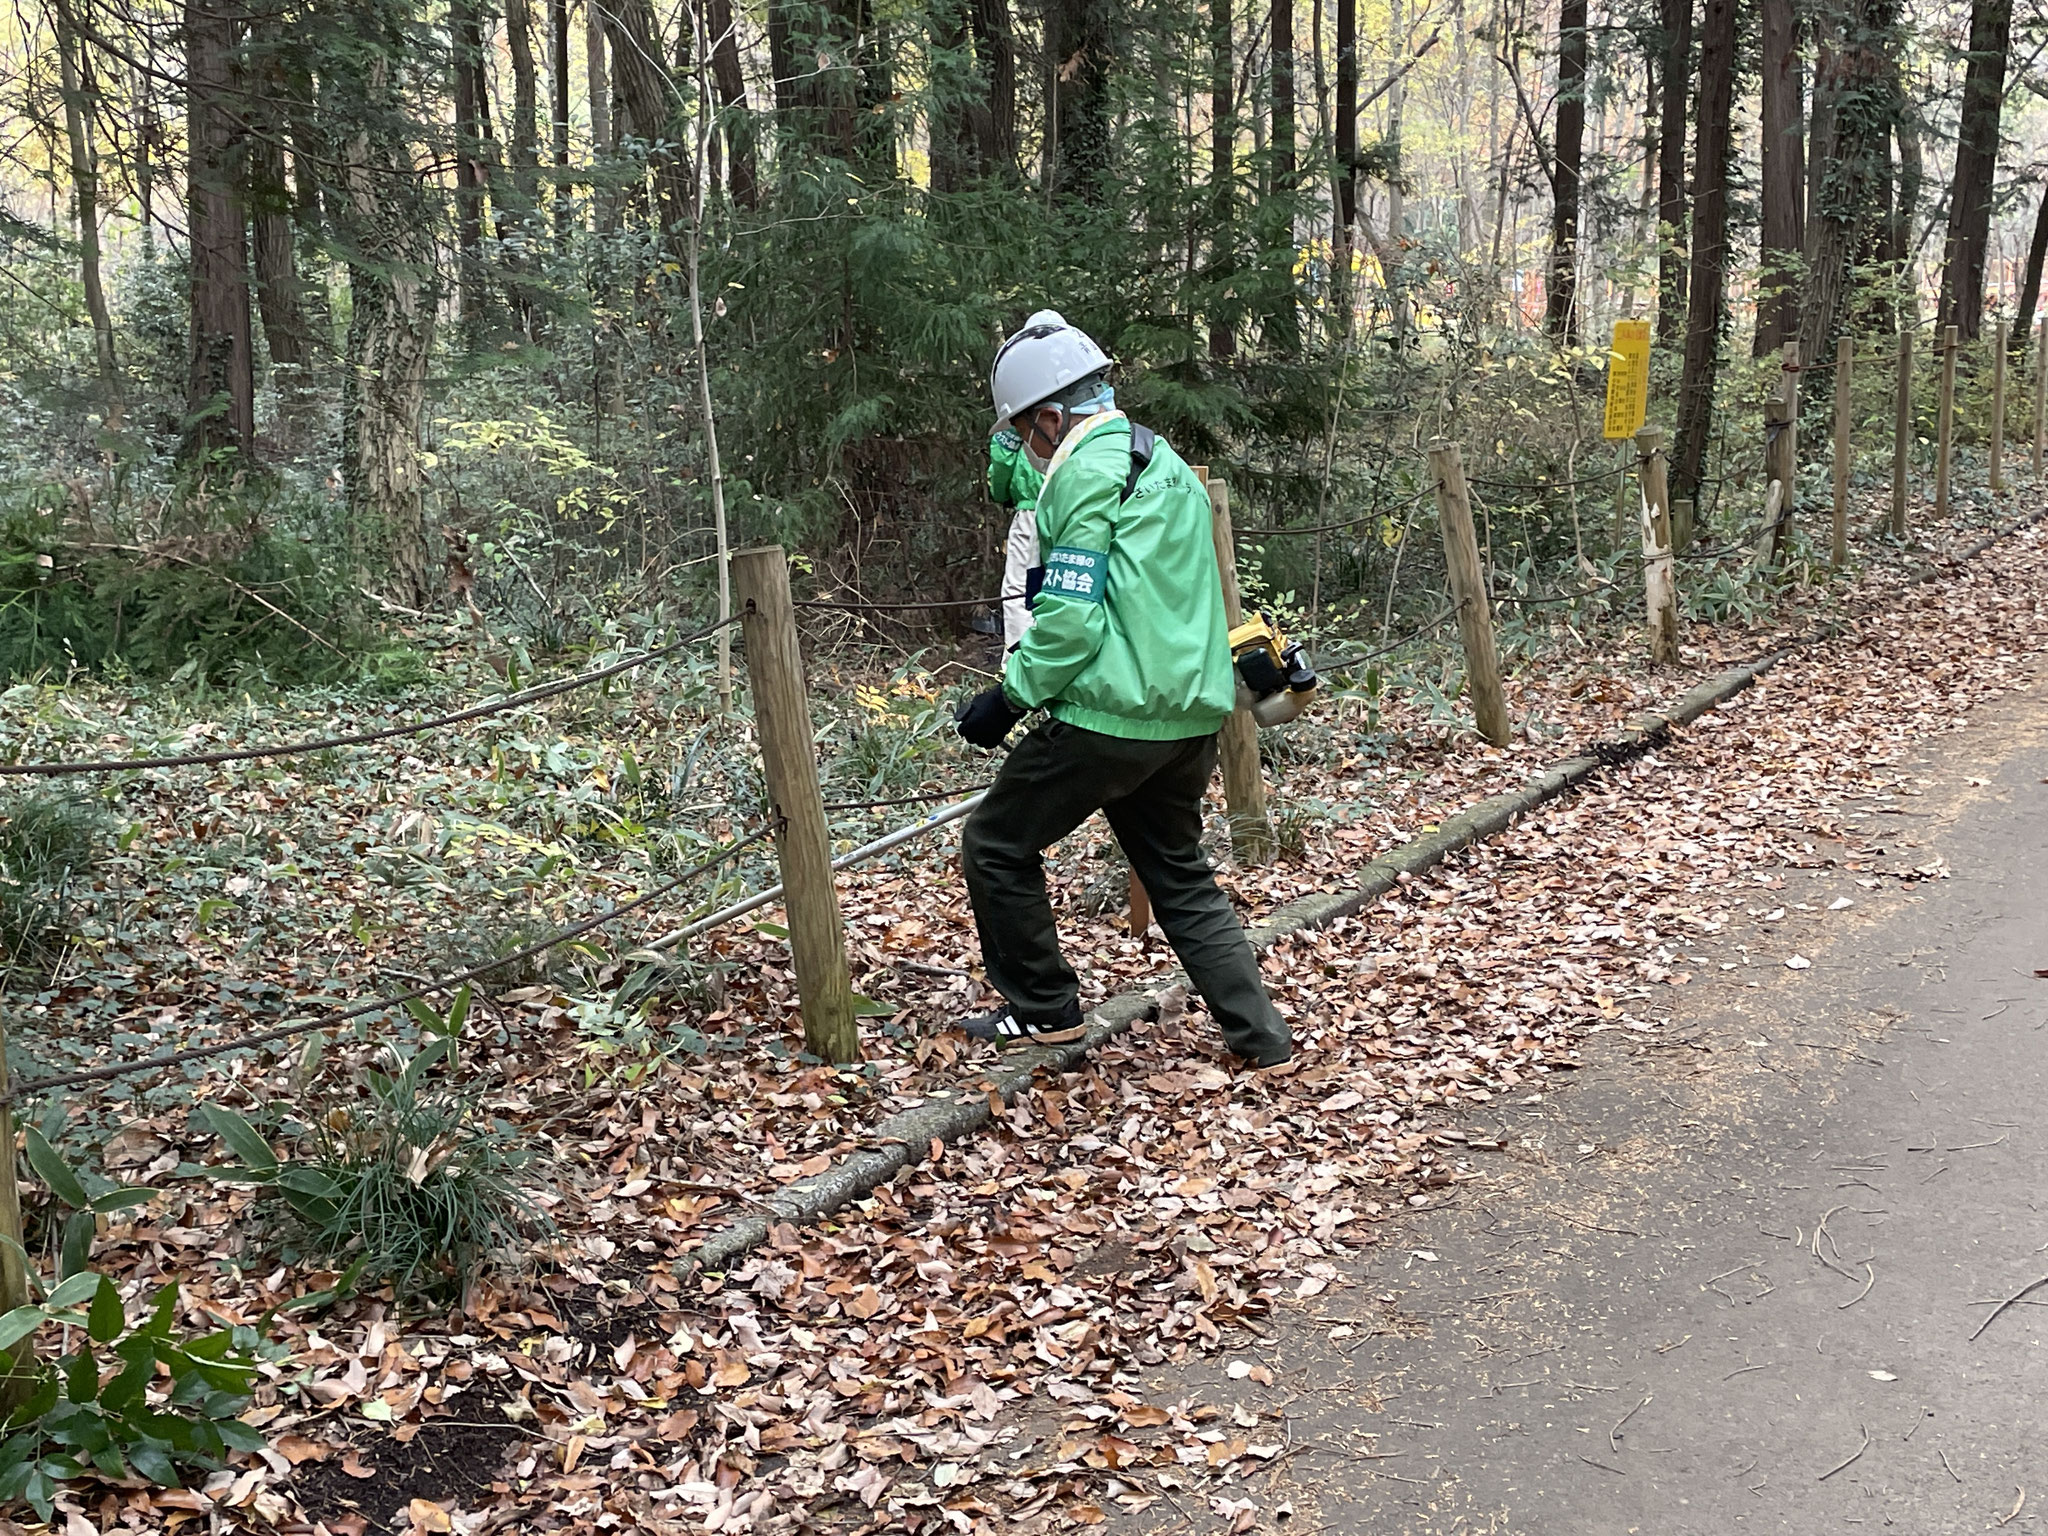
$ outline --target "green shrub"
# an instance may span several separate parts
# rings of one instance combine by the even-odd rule
[[[0,803],[0,953],[10,965],[39,969],[53,963],[69,939],[70,892],[74,884],[91,871],[107,828],[105,816],[98,806],[56,794],[32,791]]]
[[[21,677],[46,671],[103,670],[118,661],[136,675],[174,675],[288,683],[345,679],[358,673],[357,655],[372,643],[374,632],[363,600],[352,584],[326,572],[310,546],[254,525],[185,541],[190,551],[74,541],[60,493],[34,491],[0,519],[0,674]],[[372,673],[409,675],[416,663],[379,652]]]
[[[156,1191],[74,1171],[37,1129],[26,1132],[27,1159],[56,1202],[71,1208],[60,1249],[57,1282],[39,1303],[24,1304],[0,1317],[0,1348],[13,1354],[16,1403],[0,1422],[0,1505],[26,1499],[46,1522],[52,1520],[57,1484],[89,1474],[116,1481],[138,1476],[157,1486],[177,1486],[185,1469],[212,1471],[230,1449],[257,1450],[265,1443],[260,1433],[238,1419],[250,1401],[258,1363],[283,1353],[265,1344],[259,1327],[235,1326],[193,1336],[178,1329],[178,1284],[162,1285],[140,1322],[131,1320],[115,1282],[87,1267],[97,1218],[147,1201]],[[38,1352],[38,1341],[55,1336],[56,1354]],[[42,1289],[26,1254],[17,1250],[37,1291]]]
[[[537,912],[507,917],[484,914],[469,917],[458,926],[431,938],[427,948],[428,970],[435,975],[457,974],[508,956],[520,956],[492,968],[476,978],[476,985],[489,995],[550,982],[574,961],[570,946],[556,946],[536,954],[520,954],[553,934],[556,927]]]
[[[264,1446],[263,1435],[237,1417],[249,1404],[262,1345],[258,1330],[243,1325],[193,1337],[177,1332],[178,1286],[173,1281],[160,1288],[144,1320],[132,1324],[114,1281],[88,1269],[59,1283],[42,1303],[20,1306],[0,1318],[0,1346],[19,1348],[27,1396],[0,1426],[0,1504],[26,1498],[45,1521],[52,1519],[57,1484],[91,1472],[116,1481],[137,1475],[158,1486],[178,1486],[183,1468],[214,1469],[230,1448],[254,1451]],[[69,1347],[53,1358],[35,1354],[32,1340],[46,1329],[61,1332]]]
[[[416,1007],[434,1038],[415,1052],[394,1045],[397,1072],[363,1071],[364,1098],[317,1115],[300,1133],[308,1155],[281,1158],[246,1116],[220,1106],[203,1106],[201,1118],[242,1162],[214,1172],[218,1178],[260,1186],[289,1256],[307,1255],[338,1268],[347,1265],[367,1283],[390,1282],[400,1299],[461,1300],[486,1267],[507,1262],[549,1225],[521,1181],[533,1158],[513,1126],[481,1114],[477,1101],[430,1071],[444,1060],[452,1064],[469,999],[465,988],[444,1018]]]

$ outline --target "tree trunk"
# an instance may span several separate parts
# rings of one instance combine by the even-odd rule
[[[1335,246],[1340,293],[1345,311],[1340,321],[1344,334],[1351,334],[1350,289],[1351,258],[1357,214],[1357,190],[1359,173],[1357,132],[1359,76],[1356,33],[1356,0],[1335,0],[1335,191],[1336,195]]]
[[[928,135],[931,191],[946,195],[966,187],[975,178],[982,135],[977,133],[974,121],[979,107],[973,82],[975,76],[966,15],[952,0],[941,0],[929,11],[934,51],[934,78],[928,113]]]
[[[1397,75],[1388,93],[1387,131],[1382,146],[1393,168],[1386,181],[1388,201],[1385,243],[1376,252],[1390,307],[1395,350],[1404,350],[1410,341],[1411,321],[1405,264],[1406,249],[1403,159],[1403,130],[1406,84],[1404,76]],[[1406,57],[1410,35],[1403,0],[1391,0],[1389,33],[1390,55],[1396,60]]]
[[[977,68],[987,94],[987,113],[976,122],[986,122],[986,135],[978,149],[983,171],[999,168],[1007,172],[1015,168],[1017,145],[1016,49],[1009,0],[970,0],[968,12],[977,58]]]
[[[482,28],[474,0],[450,0],[448,15],[451,50],[454,133],[458,303],[464,330],[474,344],[488,311],[482,254],[486,159],[482,123],[483,51]]]
[[[608,155],[616,143],[611,117],[612,97],[602,5],[595,0],[586,0],[585,31],[588,106],[591,123],[593,157],[600,160]]]
[[[1724,284],[1728,253],[1727,232],[1729,164],[1737,33],[1735,0],[1706,0],[1702,19],[1686,338],[1678,408],[1675,499],[1698,500],[1707,441],[1711,425],[1724,315]]]
[[[858,90],[851,134],[843,136],[865,171],[886,182],[897,180],[895,120],[891,105],[897,98],[894,81],[894,56],[889,18],[877,16],[873,0],[856,0],[852,20],[853,47],[858,61]]]
[[[1269,0],[1271,136],[1269,142],[1269,203],[1262,216],[1268,296],[1264,326],[1267,343],[1281,354],[1293,354],[1299,346],[1299,319],[1295,299],[1293,271],[1296,249],[1294,222],[1297,159],[1296,76],[1293,0]]]
[[[2025,267],[2019,306],[2011,335],[2012,351],[2023,356],[2028,346],[2040,293],[2044,267],[2044,258],[2048,258],[2048,188],[2044,188],[2037,212]]]
[[[301,288],[296,259],[297,232],[290,192],[286,185],[281,135],[283,124],[263,110],[275,99],[266,93],[254,98],[252,105],[265,119],[248,141],[248,182],[254,264],[258,306],[272,366],[300,367],[309,360],[310,338],[301,305]]]
[[[653,17],[646,0],[592,0],[592,10],[601,16],[612,67],[612,85],[618,112],[613,126],[615,143],[635,142],[654,176],[658,228],[665,240],[681,227],[689,209],[689,158],[680,151],[683,130],[660,58]],[[637,207],[646,205],[644,179],[635,176],[628,201]]]
[[[766,29],[770,63],[773,108],[778,119],[786,125],[795,105],[795,79],[797,68],[793,55],[789,7],[793,0],[766,0]]]
[[[190,258],[190,335],[187,407],[179,459],[189,465],[222,448],[252,454],[254,422],[253,357],[244,218],[237,157],[242,99],[233,64],[238,35],[233,0],[191,0],[185,11],[188,111],[188,231]]]
[[[533,223],[539,196],[539,131],[538,68],[533,46],[534,14],[532,0],[507,0],[505,10],[507,49],[513,74],[513,100],[510,128],[510,196],[502,188],[495,200],[500,210],[501,226],[509,212],[522,237],[509,243],[504,258],[511,271],[507,295],[517,329],[528,336],[537,336],[536,294],[530,279],[532,264],[528,241],[538,232]]]
[[[156,155],[162,132],[153,97],[153,82],[145,70],[138,68],[134,71],[132,91],[135,102],[133,169],[142,252],[145,263],[154,263],[156,258],[155,237],[155,209]]]
[[[533,0],[506,0],[505,12],[508,52],[514,80],[510,148],[513,193],[517,214],[523,219],[529,218],[537,204],[539,180],[538,71],[533,45]]]
[[[90,134],[89,98],[93,90],[82,69],[79,41],[72,24],[68,4],[60,0],[53,11],[60,61],[60,76],[80,257],[81,284],[94,334],[95,365],[102,398],[102,426],[111,433],[123,427],[123,390],[114,344],[113,323],[102,283],[97,162]]]
[[[1754,342],[1754,356],[1777,355],[1784,341],[1799,334],[1799,266],[1805,246],[1805,174],[1802,120],[1802,76],[1800,22],[1792,0],[1761,0],[1761,224],[1758,322]]]
[[[1807,221],[1806,276],[1801,308],[1800,358],[1815,359],[1831,355],[1851,279],[1851,261],[1866,231],[1881,222],[1877,197],[1892,111],[1887,85],[1895,14],[1891,0],[1834,0],[1815,11],[1816,59],[1813,154],[1818,171]]]
[[[1659,283],[1658,287],[1659,343],[1669,349],[1683,344],[1686,315],[1687,241],[1686,227],[1688,202],[1685,183],[1685,137],[1691,86],[1692,0],[1661,0],[1661,37],[1664,44],[1658,156]]]
[[[1984,280],[2012,15],[2012,0],[1973,0],[1968,63],[1964,83],[1937,326],[1955,325],[1961,341],[1975,340],[1981,328]]]
[[[706,0],[705,13],[713,81],[721,110],[721,125],[728,152],[728,183],[733,200],[740,208],[753,209],[758,205],[758,170],[754,125],[748,104],[731,0]]]
[[[1894,277],[1902,323],[1917,327],[1920,316],[1918,274],[1919,254],[1915,230],[1924,182],[1924,163],[1916,104],[1906,93],[1901,65],[1894,56],[1891,75],[1894,134],[1898,153],[1898,171],[1894,205],[1896,266]]]
[[[1112,193],[1110,71],[1116,31],[1109,0],[1049,0],[1048,40],[1054,77],[1057,82],[1056,140],[1051,191],[1055,197],[1091,205],[1102,203]]]
[[[571,74],[569,0],[551,0],[550,17],[551,53],[551,143],[555,173],[553,209],[557,240],[565,237],[571,214],[569,179]]]
[[[1229,292],[1235,269],[1234,195],[1236,122],[1232,0],[1209,0],[1211,57],[1210,232],[1211,252],[1207,322],[1209,350],[1212,359],[1225,360],[1235,356],[1237,307]]]
[[[351,307],[344,382],[342,471],[346,501],[359,554],[381,545],[391,596],[416,608],[432,597],[420,458],[421,417],[437,302],[433,220],[404,130],[408,112],[397,85],[406,39],[398,0],[357,11],[360,45],[329,80],[330,94],[356,116],[347,138],[344,159],[346,205],[337,215],[349,276]]]
[[[1588,45],[1588,0],[1562,0],[1559,25],[1557,110],[1552,176],[1553,198],[1550,263],[1546,310],[1546,331],[1559,346],[1573,346],[1577,332],[1577,240],[1580,211]]]

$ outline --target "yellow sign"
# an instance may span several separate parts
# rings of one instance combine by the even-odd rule
[[[1603,435],[1608,440],[1631,438],[1645,424],[1650,362],[1650,323],[1646,320],[1619,320],[1614,323],[1609,364]]]

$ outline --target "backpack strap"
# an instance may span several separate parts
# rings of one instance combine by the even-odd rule
[[[1143,473],[1148,468],[1158,441],[1157,435],[1152,429],[1133,422],[1132,429],[1131,463],[1119,501],[1126,501],[1132,496]]]

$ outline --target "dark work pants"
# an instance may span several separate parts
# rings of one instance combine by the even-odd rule
[[[1100,808],[1149,896],[1153,911],[1196,988],[1207,1003],[1230,1050],[1262,1066],[1285,1061],[1292,1051],[1289,1033],[1264,990],[1255,953],[1200,847],[1201,799],[1217,762],[1216,736],[1159,742],[1122,739],[1049,719],[1027,734],[1009,754],[986,798],[966,820],[962,857],[989,980],[1026,1026],[1055,1027],[1078,997],[1077,977],[1062,956],[1044,877],[1042,853]]]

